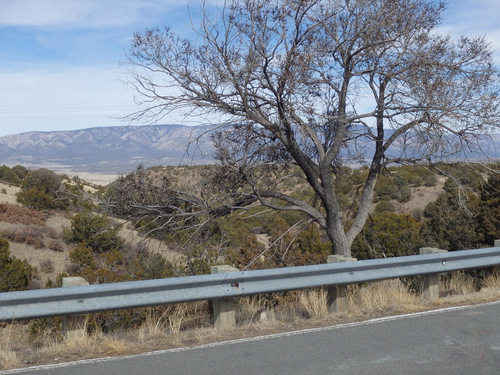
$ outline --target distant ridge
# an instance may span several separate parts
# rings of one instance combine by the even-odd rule
[[[211,130],[210,126],[160,125],[150,125],[146,126],[123,126],[101,127],[69,131],[30,132],[0,137],[0,164],[9,166],[20,165],[30,168],[47,168],[57,172],[72,174],[89,173],[108,175],[127,173],[133,170],[141,163],[147,167],[158,165],[179,165],[208,164],[213,163],[213,144],[207,133]],[[475,159],[484,159],[485,155],[497,161],[500,157],[500,134],[495,134],[490,137],[485,137],[481,142],[482,154],[464,154],[462,158]],[[373,144],[367,142],[364,147],[366,156],[373,153]],[[396,146],[394,152],[399,152]]]
[[[44,167],[55,171],[82,172],[109,174],[128,173],[142,162],[145,166],[164,165],[197,164],[207,164],[212,162],[210,155],[213,148],[210,138],[204,134],[210,130],[210,126],[160,125],[149,125],[145,126],[123,126],[101,127],[69,131],[30,132],[0,137],[0,165],[22,165],[29,168],[39,168]]]

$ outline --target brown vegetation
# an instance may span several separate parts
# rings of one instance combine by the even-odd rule
[[[40,211],[27,208],[17,205],[6,203],[0,203],[0,221],[4,221],[4,222],[21,224],[26,225],[45,225],[47,217],[44,213]]]
[[[55,251],[62,252],[64,249],[64,245],[59,239],[59,234],[52,228],[44,226],[24,225],[26,226],[2,230],[1,235],[8,240],[17,243],[22,243],[33,246],[37,249],[45,247]]]

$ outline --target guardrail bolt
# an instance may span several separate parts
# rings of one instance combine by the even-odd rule
[[[217,328],[221,328],[221,329],[234,327],[236,326],[235,307],[235,303],[233,298],[223,298],[219,299],[215,299],[212,301],[213,305],[214,317],[214,327]],[[238,269],[228,265],[219,265],[217,266],[211,266],[211,273],[213,274],[233,272],[238,272]]]
[[[328,308],[331,313],[341,312],[347,310],[347,297],[348,285],[330,285],[327,289],[327,298]],[[341,255],[329,255],[327,258],[327,263],[331,263],[348,262],[357,261],[357,258],[348,257]]]
[[[87,319],[87,315],[69,315],[67,316],[63,316],[63,334],[67,337],[78,335],[84,333],[86,327]],[[62,277],[62,287],[68,287],[86,285],[90,285],[84,278],[80,277]]]
[[[422,291],[422,299],[428,301],[436,301],[439,297],[439,274],[432,274],[426,275],[421,277],[423,282]],[[426,247],[419,249],[419,255],[439,253],[445,253],[449,251],[440,249],[437,248]],[[446,262],[443,262],[443,266],[445,266]]]

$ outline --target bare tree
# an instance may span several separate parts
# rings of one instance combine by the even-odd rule
[[[378,175],[387,164],[425,162],[461,155],[475,150],[479,139],[498,125],[498,75],[493,65],[490,47],[484,37],[453,39],[435,32],[445,8],[443,3],[421,0],[229,0],[220,11],[210,12],[204,6],[199,25],[193,27],[194,35],[191,39],[179,36],[170,28],[149,30],[135,35],[129,57],[131,77],[145,107],[130,117],[134,119],[150,116],[158,118],[173,110],[186,109],[187,113],[220,114],[224,116],[226,128],[220,129],[214,137],[218,158],[229,173],[244,183],[228,212],[239,207],[237,202],[255,202],[279,210],[294,210],[304,212],[325,230],[337,254],[350,255],[351,244],[365,224]],[[289,163],[298,165],[318,198],[312,203],[279,192],[268,180],[264,185],[254,172],[257,165],[277,166]],[[349,212],[341,207],[335,183],[342,165],[357,162],[369,165],[369,171],[361,191]]]

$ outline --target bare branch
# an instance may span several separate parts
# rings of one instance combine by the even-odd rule
[[[430,162],[481,152],[480,141],[482,136],[498,128],[500,117],[498,94],[499,75],[493,64],[491,50],[484,37],[463,38],[456,42],[435,32],[443,17],[444,3],[427,0],[385,1],[361,0],[354,1],[338,0],[228,0],[221,12],[212,13],[204,7],[199,25],[193,25],[194,38],[179,37],[171,28],[149,30],[135,34],[129,58],[131,84],[136,88],[141,109],[130,115],[131,119],[159,119],[172,111],[183,110],[186,115],[221,116],[224,123],[213,136],[217,159],[221,166],[220,184],[225,188],[224,201],[210,200],[206,191],[202,200],[167,190],[163,192],[173,200],[156,207],[166,219],[193,220],[203,222],[204,215],[218,216],[254,206],[257,202],[270,208],[303,212],[323,227],[338,254],[349,255],[352,242],[362,229],[367,219],[376,181],[383,168],[391,163]],[[317,197],[316,206],[280,191],[277,184],[255,172],[259,165],[269,170],[290,164],[298,166]],[[350,207],[357,207],[355,211],[342,208],[334,183],[343,164],[353,162],[352,158],[369,166],[369,173],[360,194],[356,194]],[[181,207],[181,213],[173,208],[177,205]]]

